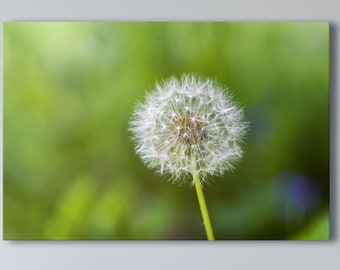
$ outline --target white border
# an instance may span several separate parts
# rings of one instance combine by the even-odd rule
[[[193,21],[293,21],[331,21],[331,192],[331,226],[332,240],[327,242],[255,241],[257,242],[245,241],[241,242],[229,241],[212,243],[204,242],[99,242],[66,242],[48,241],[44,242],[0,241],[0,269],[29,269],[39,270],[70,269],[74,270],[113,269],[225,269],[236,270],[240,269],[283,270],[289,269],[328,270],[339,269],[340,263],[339,256],[340,247],[337,235],[339,230],[339,216],[337,212],[339,205],[338,197],[340,186],[336,183],[339,178],[339,171],[336,167],[339,148],[336,138],[339,133],[339,112],[336,107],[339,102],[338,72],[339,55],[337,51],[339,42],[340,1],[336,0],[233,0],[229,1],[217,0],[169,0],[165,1],[155,0],[61,0],[57,1],[37,0],[0,0],[0,21],[63,21],[67,20],[88,21],[96,20],[123,21],[136,21],[140,20],[155,21]],[[0,203],[0,239],[2,239],[2,197]],[[0,38],[2,45],[2,28]],[[2,184],[0,192],[2,196]],[[2,64],[0,70],[2,75]]]

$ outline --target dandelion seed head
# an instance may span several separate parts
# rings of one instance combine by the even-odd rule
[[[177,182],[186,179],[193,179],[189,175],[199,174],[203,182],[206,175],[221,175],[227,170],[231,170],[236,162],[242,157],[241,144],[246,132],[247,124],[244,120],[242,109],[237,108],[236,104],[232,101],[230,94],[211,79],[204,80],[192,75],[184,75],[180,78],[172,77],[156,85],[156,89],[147,95],[144,102],[139,104],[130,123],[130,130],[132,131],[137,153],[148,167],[156,169],[160,174],[169,173],[173,182]]]

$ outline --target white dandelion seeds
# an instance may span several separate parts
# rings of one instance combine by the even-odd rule
[[[146,96],[145,102],[138,105],[131,122],[130,126],[136,146],[136,152],[148,167],[157,169],[160,174],[169,173],[173,182],[181,183],[182,179],[191,179],[187,176],[199,176],[201,185],[205,180],[207,175],[221,175],[227,170],[232,169],[235,162],[242,157],[241,144],[247,129],[247,124],[244,120],[243,111],[236,106],[228,92],[211,79],[203,80],[192,75],[184,75],[179,79],[172,77],[157,85],[155,90]]]

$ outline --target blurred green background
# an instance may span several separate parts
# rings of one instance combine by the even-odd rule
[[[216,78],[220,84],[230,87],[240,105],[244,107],[250,130],[244,145],[244,157],[235,170],[211,181],[204,190],[216,239],[329,239],[329,23],[176,23],[43,23],[10,22],[4,24],[4,177],[4,239],[206,239],[195,191],[193,187],[172,185],[167,179],[146,168],[135,154],[128,123],[135,105],[159,80],[186,72]]]

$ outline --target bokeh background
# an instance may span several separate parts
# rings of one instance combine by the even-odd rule
[[[329,24],[320,22],[314,23],[204,23],[200,22],[136,23],[72,23],[10,22],[4,24],[4,172],[3,176],[4,194],[4,239],[60,239],[129,240],[206,239],[195,191],[191,186],[175,186],[145,167],[135,154],[128,123],[135,106],[157,82],[169,76],[190,73],[216,78],[220,84],[230,88],[239,104],[244,107],[250,130],[244,145],[244,157],[235,170],[219,178],[213,178],[204,190],[216,239],[301,239],[316,240],[329,239]]]

